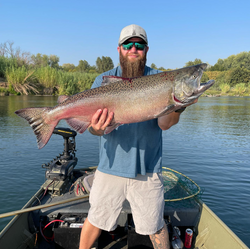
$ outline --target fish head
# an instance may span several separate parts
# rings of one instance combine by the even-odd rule
[[[180,102],[183,104],[188,103],[199,97],[201,94],[213,84],[211,81],[205,86],[199,82],[201,82],[202,75],[207,66],[208,65],[205,63],[200,64],[176,70],[175,85],[174,83],[173,97],[175,102]]]

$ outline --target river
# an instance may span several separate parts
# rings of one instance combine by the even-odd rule
[[[196,105],[189,106],[181,116],[180,122],[169,130],[163,132],[163,165],[181,172],[195,181],[203,190],[202,199],[239,237],[250,248],[250,167],[249,163],[250,155],[250,97],[219,97],[209,98],[201,97]],[[41,150],[37,149],[35,136],[26,121],[15,115],[14,111],[22,108],[40,106],[55,106],[58,97],[44,96],[0,96],[0,213],[7,212],[20,209],[38,189],[45,180],[45,173],[41,165],[49,161],[63,151],[63,139],[57,135],[53,135],[48,144]],[[98,138],[86,132],[76,137],[77,147],[78,167],[98,165]],[[10,218],[0,219],[0,231],[6,225]],[[59,126],[67,126],[63,120]]]

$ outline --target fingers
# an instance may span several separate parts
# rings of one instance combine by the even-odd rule
[[[107,108],[97,110],[95,114],[93,116],[91,121],[91,125],[94,130],[98,132],[104,131],[106,128],[112,121],[114,114],[113,112],[108,112]]]

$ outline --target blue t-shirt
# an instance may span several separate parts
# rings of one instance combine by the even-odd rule
[[[110,133],[100,137],[100,159],[98,167],[98,170],[104,173],[125,177],[133,178],[140,174],[144,175],[147,173],[159,173],[162,169],[162,131],[158,125],[157,119],[147,121],[129,124],[124,124],[118,127]],[[103,76],[111,75],[120,77],[122,72],[120,66],[117,67],[98,76],[93,83],[92,88],[101,86]],[[159,71],[146,66],[145,68],[144,75],[150,75],[159,73]]]

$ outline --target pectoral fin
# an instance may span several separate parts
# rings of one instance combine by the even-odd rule
[[[159,113],[155,115],[155,118],[157,118],[165,115],[170,113],[176,109],[175,106],[176,105],[171,105],[169,106],[168,106]]]
[[[112,125],[111,125],[106,128],[104,133],[105,135],[108,134],[121,125],[121,123],[116,123]]]
[[[68,124],[70,126],[75,130],[81,134],[87,129],[90,124],[90,122],[85,122],[77,118],[68,118],[70,119],[66,119],[66,121]]]

